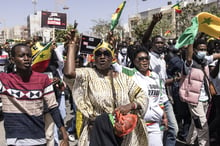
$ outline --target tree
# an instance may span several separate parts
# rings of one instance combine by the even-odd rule
[[[219,16],[220,16],[220,12],[215,3],[213,3],[205,5],[203,3],[199,4],[195,3],[190,3],[188,4],[184,7],[182,8],[182,12],[181,14],[177,14],[176,17],[177,26],[176,31],[177,36],[181,34],[185,29],[191,25],[191,19],[195,16],[201,12],[208,12],[214,15]]]
[[[176,18],[175,16],[176,22],[176,36],[178,37],[185,29],[191,25],[191,19],[198,14],[198,13],[203,12],[204,8],[204,4],[190,3],[189,3],[184,7],[182,8],[182,12],[180,14],[176,14]]]
[[[215,5],[211,6],[208,10],[208,12],[219,17],[220,17],[220,12],[219,8]]]
[[[66,38],[65,37],[67,33],[68,32],[75,27],[72,25],[68,25],[66,29],[65,30],[61,29],[56,29],[55,32],[55,41],[58,42],[65,42]]]
[[[185,7],[182,7],[182,13],[178,14],[178,13],[175,14],[175,18],[176,24],[173,24],[172,19],[171,13],[163,14],[163,18],[162,19],[155,27],[153,31],[152,36],[159,34],[163,36],[164,34],[167,30],[171,31],[171,36],[168,36],[174,38],[180,36],[178,35],[182,34],[185,29],[191,25],[191,19],[199,13],[204,11],[208,12],[217,16],[220,16],[220,11],[217,7],[217,3],[213,3],[205,5],[202,3],[199,4],[195,2],[198,0],[194,0],[196,1],[192,3],[188,3]],[[142,38],[145,31],[150,23],[151,20],[147,19],[142,19],[138,21],[138,25],[132,29],[132,36],[139,40]]]
[[[98,19],[100,20],[92,20],[95,25],[93,25],[93,27],[91,29],[94,36],[102,39],[106,39],[107,35],[110,30],[110,27],[111,23],[112,22],[108,21],[102,19]],[[118,24],[114,30],[114,36],[115,36],[119,39],[120,37],[120,39],[124,37],[124,31],[125,31],[123,27],[119,24]]]
[[[99,20],[92,20],[93,24],[94,22],[95,24],[91,29],[94,36],[102,39],[106,39],[105,38],[107,34],[110,30],[110,22],[107,21],[102,19],[97,19]]]
[[[170,25],[171,23],[171,15],[169,14],[164,14],[163,17],[159,23],[157,24],[156,25],[153,30],[152,35],[152,36],[159,35],[163,36],[166,31],[169,30],[170,30],[172,33],[174,28]],[[146,19],[141,19],[138,23],[138,25],[135,25],[137,26],[133,28],[133,32],[135,32],[131,35],[134,36],[136,40],[141,40],[143,37],[143,35],[149,25],[151,21],[152,20]]]

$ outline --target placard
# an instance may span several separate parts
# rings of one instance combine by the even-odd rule
[[[80,49],[80,53],[85,54],[92,54],[93,51],[96,47],[101,41],[101,40],[102,39],[89,36],[83,35],[81,36]]]

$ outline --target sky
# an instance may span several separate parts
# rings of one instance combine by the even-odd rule
[[[45,11],[65,13],[67,14],[67,24],[73,24],[75,19],[78,23],[78,29],[80,33],[86,33],[91,32],[91,28],[96,24],[91,20],[100,20],[98,19],[109,21],[111,20],[111,16],[123,0],[1,0],[0,9],[0,30],[6,27],[11,27],[19,25],[27,25],[27,15],[34,14],[34,10],[39,11],[45,10]],[[123,25],[127,23],[129,17],[139,12],[167,5],[168,0],[145,0],[147,1],[139,0],[127,0],[123,11],[120,18],[120,24]],[[177,0],[170,0],[175,4]],[[36,1],[36,6],[31,2]],[[64,10],[63,8],[67,7],[70,9]]]

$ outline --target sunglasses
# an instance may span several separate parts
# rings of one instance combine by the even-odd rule
[[[146,61],[150,60],[150,56],[147,56],[143,57],[139,57],[137,58],[139,61],[148,60]]]
[[[99,57],[103,55],[107,57],[111,57],[112,56],[111,53],[112,52],[106,51],[101,52],[103,51],[96,51],[95,54],[96,57]]]

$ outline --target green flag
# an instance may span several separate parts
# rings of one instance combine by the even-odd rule
[[[198,22],[197,17],[194,17],[191,21],[192,25],[185,30],[178,39],[175,45],[175,48],[179,49],[180,48],[186,45],[193,44],[194,40],[195,36],[196,37],[198,30]]]

